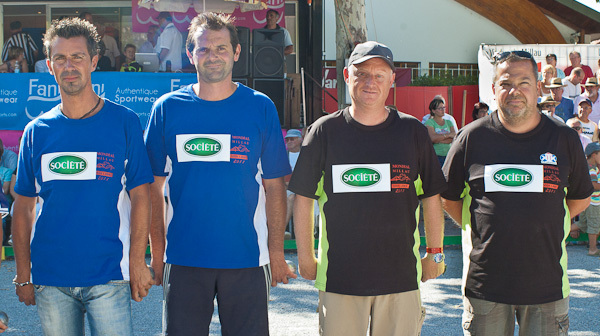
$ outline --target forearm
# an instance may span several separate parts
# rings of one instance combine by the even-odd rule
[[[162,48],[159,54],[160,63],[162,63],[166,58],[169,52],[169,49],[163,48]]]
[[[15,201],[13,211],[12,229],[13,241],[13,248],[15,256],[17,275],[17,282],[23,282],[30,281],[31,269],[30,263],[31,261],[30,246],[31,232],[35,217],[35,208],[36,198],[20,196]]]
[[[439,194],[422,199],[423,207],[424,224],[427,246],[432,248],[441,247],[443,246],[444,230],[444,217],[442,207],[441,198]]]
[[[279,253],[283,254],[283,243],[286,224],[285,222],[287,206],[287,199],[285,189],[285,184],[282,177],[280,178],[264,180],[265,191],[266,195],[266,208],[268,232],[268,239],[269,253]]]
[[[288,45],[290,46],[286,46],[284,50],[284,55],[288,55],[294,52],[294,46],[292,45]]]
[[[590,203],[591,197],[589,197],[585,199],[567,199],[566,202],[568,209],[569,209],[570,217],[573,218],[579,214],[583,211],[588,207]]]
[[[442,199],[442,202],[443,208],[450,217],[460,226],[462,226],[462,213],[463,201],[462,199],[458,201],[453,201],[445,199]]]
[[[130,191],[131,204],[130,233],[130,263],[145,263],[145,256],[148,243],[151,211],[150,192],[149,184],[144,184],[135,188]]]
[[[165,210],[164,187],[165,178],[163,177],[155,176],[155,182],[150,185],[151,212],[150,233],[150,245],[153,258],[160,258],[162,261],[162,256],[164,255],[165,245]]]
[[[315,258],[314,243],[314,199],[308,198],[297,194],[294,204],[294,229],[296,237],[296,241],[298,257],[301,260],[308,260]]]

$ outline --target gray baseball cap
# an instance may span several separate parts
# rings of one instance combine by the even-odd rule
[[[600,144],[597,142],[592,142],[588,144],[585,149],[585,153],[586,157],[588,157],[592,154],[596,152],[600,151]]]
[[[348,67],[354,64],[359,64],[370,59],[375,57],[383,59],[390,66],[392,70],[395,70],[392,51],[385,45],[374,41],[369,41],[356,45],[349,59]]]

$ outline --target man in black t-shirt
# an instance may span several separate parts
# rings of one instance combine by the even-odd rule
[[[497,55],[494,66],[494,92],[499,107],[497,111],[468,125],[459,132],[448,154],[443,170],[448,182],[448,190],[442,194],[445,209],[463,228],[464,277],[463,281],[464,299],[463,326],[465,335],[512,335],[517,317],[520,335],[567,335],[569,290],[565,241],[570,228],[570,219],[582,211],[588,206],[593,189],[587,171],[587,165],[577,133],[564,124],[538,112],[536,86],[537,66],[529,52],[515,51]]]
[[[296,194],[294,213],[300,275],[307,279],[316,279],[315,285],[319,290],[320,331],[322,335],[365,335],[370,324],[371,335],[418,335],[425,315],[420,299],[419,282],[435,278],[443,272],[443,217],[440,194],[447,187],[426,129],[417,119],[384,105],[394,79],[393,57],[390,49],[376,42],[366,42],[356,46],[344,71],[344,77],[352,99],[350,107],[317,120],[308,130],[288,188]],[[423,205],[428,252],[422,260],[418,250],[420,242],[417,225],[419,218],[419,199]],[[315,259],[313,231],[313,206],[315,198],[319,200],[320,220],[319,259]]]

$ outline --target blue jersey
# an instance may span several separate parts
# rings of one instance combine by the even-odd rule
[[[57,106],[31,122],[26,126],[19,155],[19,166],[15,190],[18,194],[29,197],[39,196],[40,212],[32,230],[31,251],[32,279],[34,284],[51,286],[82,287],[103,284],[111,280],[129,280],[130,208],[129,190],[146,183],[151,183],[153,179],[143,142],[142,131],[139,120],[133,111],[105,99],[104,107],[94,116],[82,120],[66,118]]]
[[[154,105],[146,133],[146,144],[153,172],[157,176],[166,176],[167,185],[166,192],[169,199],[167,210],[167,244],[165,254],[165,261],[172,264],[195,267],[212,268],[245,268],[261,266],[269,263],[264,188],[261,180],[282,177],[291,173],[275,106],[265,95],[239,84],[232,96],[220,101],[206,101],[199,98],[194,92],[191,85],[163,96]]]

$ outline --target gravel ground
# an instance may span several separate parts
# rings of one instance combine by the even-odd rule
[[[586,246],[568,246],[569,260],[569,278],[571,282],[570,336],[600,336],[600,320],[597,315],[600,310],[600,259],[596,257],[588,257]],[[461,306],[460,281],[462,270],[462,259],[460,249],[455,247],[446,249],[448,265],[447,272],[439,278],[422,284],[423,302],[427,310],[427,315],[421,335],[427,336],[431,335],[458,336],[462,335],[460,327]],[[318,316],[316,312],[317,300],[317,291],[309,280],[293,280],[290,284],[276,287],[272,290],[269,315],[271,335],[280,336],[317,335]],[[4,261],[0,268],[0,310],[7,312],[10,317],[9,330],[3,335],[42,335],[35,307],[27,307],[17,301],[11,281],[15,271],[15,261]],[[134,321],[134,330],[136,335],[160,335],[162,289],[155,286],[141,304],[132,302]],[[216,311],[211,326],[211,335],[221,335]],[[286,259],[296,261],[296,253],[286,253]]]

